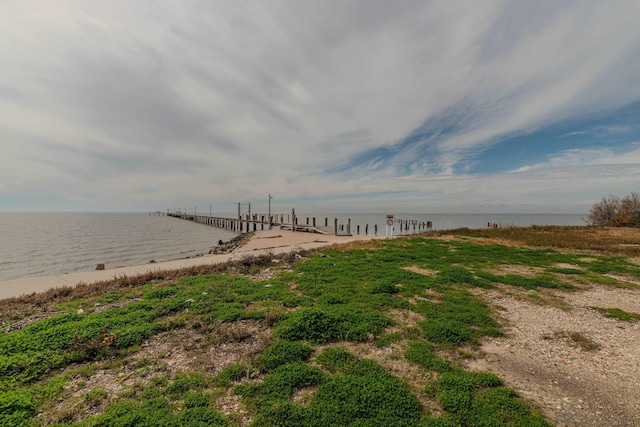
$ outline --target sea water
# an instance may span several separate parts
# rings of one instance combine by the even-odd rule
[[[105,268],[146,264],[153,260],[155,262],[191,257],[207,252],[221,240],[225,241],[234,237],[237,233],[166,216],[150,216],[145,213],[99,213],[57,212],[53,213],[31,212],[0,212],[0,281],[22,278],[94,270],[98,264],[105,264]]]
[[[345,231],[350,224],[350,234],[356,234],[359,226],[360,234],[374,235],[377,225],[377,236],[384,236],[386,232],[396,235],[409,234],[414,232],[413,224],[416,223],[416,232],[423,232],[424,228],[418,230],[417,224],[431,222],[433,230],[446,230],[466,227],[472,229],[486,228],[490,226],[507,227],[515,226],[524,227],[535,225],[546,225],[573,226],[586,225],[586,214],[451,214],[406,214],[390,213],[394,216],[393,230],[387,228],[387,214],[318,214],[296,213],[298,224],[313,224],[313,217],[316,221],[316,225],[324,226],[326,218],[329,227],[333,227],[335,219],[338,219],[338,228]],[[410,222],[408,228],[400,228],[399,220]]]
[[[156,262],[196,256],[207,252],[221,240],[226,241],[234,237],[237,233],[201,224],[166,216],[151,216],[147,213],[9,212],[0,212],[0,281],[39,276],[94,270],[97,264],[104,264],[108,268],[145,264],[152,260]],[[499,226],[564,225],[585,225],[585,214],[394,214],[394,218],[423,224],[431,220],[434,231],[465,227],[476,229],[495,224]],[[408,229],[401,229],[396,222],[393,229],[386,229],[387,214],[313,214],[297,213],[298,224],[312,224],[314,217],[317,225],[324,226],[325,218],[329,227],[333,227],[335,219],[344,233],[350,225],[350,234],[375,235],[382,236],[387,232],[397,235],[415,232],[411,222]],[[233,213],[223,216],[234,217]],[[416,232],[425,230],[416,228]],[[285,214],[284,221],[289,221]]]

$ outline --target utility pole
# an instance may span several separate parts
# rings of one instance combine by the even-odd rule
[[[210,217],[212,217],[212,206],[210,203]]]
[[[271,201],[273,197],[269,194],[268,199],[268,216],[269,230],[273,229],[272,228],[271,211]]]

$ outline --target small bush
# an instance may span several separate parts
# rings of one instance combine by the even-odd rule
[[[208,407],[210,403],[208,397],[204,394],[200,392],[191,393],[186,395],[184,399],[184,404],[185,408],[189,408]]]
[[[215,383],[221,386],[228,386],[233,382],[241,380],[242,378],[246,376],[250,369],[250,367],[246,365],[240,364],[234,364],[227,367],[220,372],[215,378]]]
[[[392,426],[413,425],[420,415],[420,405],[417,399],[409,390],[405,383],[371,360],[361,359],[341,348],[327,348],[317,358],[318,362],[331,372],[338,372],[342,374],[330,378],[321,384],[309,405],[312,416],[316,421],[315,425],[385,425]]]
[[[0,393],[0,425],[5,426],[24,426],[29,425],[28,420],[35,414],[37,407],[37,401],[32,391],[24,389],[9,391]]]
[[[282,340],[277,342],[261,354],[258,359],[258,364],[261,369],[265,371],[271,371],[280,366],[288,363],[297,362],[303,362],[309,359],[309,358],[313,352],[313,348],[307,345],[297,342]]]
[[[354,365],[358,360],[355,355],[354,355],[342,347],[328,347],[317,356],[317,362],[330,372],[332,373],[339,372],[345,372],[348,368],[350,366]]]
[[[445,372],[450,370],[449,362],[437,356],[433,351],[432,346],[425,342],[421,341],[415,341],[410,343],[409,347],[405,353],[405,358],[411,362],[416,364],[426,369],[438,372]]]
[[[450,346],[457,346],[468,342],[475,343],[476,341],[473,331],[470,327],[458,321],[441,319],[435,319],[421,323],[425,338],[434,343]]]
[[[393,343],[405,339],[405,336],[399,332],[394,333],[384,334],[380,336],[374,341],[374,345],[379,348],[383,348],[388,346]]]
[[[525,404],[518,399],[518,395],[512,390],[502,386],[502,380],[493,374],[478,372],[469,372],[458,370],[453,370],[441,374],[436,387],[438,394],[438,399],[443,409],[451,415],[451,420],[457,421],[457,425],[508,426],[541,426],[548,427],[551,425],[538,415],[532,414]]]
[[[392,322],[378,311],[365,311],[349,305],[334,305],[320,307],[304,308],[292,314],[290,318],[281,323],[279,333],[280,337],[288,341],[305,340],[319,344],[331,341],[347,340],[358,341],[365,341],[370,337],[378,334]]]
[[[349,302],[349,298],[347,296],[333,293],[329,294],[324,294],[318,298],[318,305],[328,305],[345,304]]]
[[[301,363],[291,363],[277,367],[272,374],[268,375],[262,383],[242,384],[236,387],[236,393],[244,397],[250,405],[257,407],[259,409],[264,409],[278,403],[288,401],[295,391],[305,387],[316,386],[325,380],[325,375],[320,369]]]
[[[200,389],[208,385],[208,381],[201,372],[191,372],[186,375],[177,376],[173,383],[168,386],[166,390],[167,394],[172,396],[178,397],[183,394],[190,390],[195,389]]]
[[[151,291],[144,295],[146,299],[161,299],[176,295],[178,292],[178,288],[175,286],[168,286],[166,287],[161,287],[157,289]]]
[[[295,296],[287,298],[283,301],[283,305],[290,308],[299,307],[308,307],[312,306],[314,302],[312,298],[303,296]]]
[[[443,284],[474,284],[475,280],[472,274],[466,269],[462,267],[457,267],[453,266],[444,268],[436,275],[436,282]]]
[[[380,282],[382,283],[377,283],[370,287],[370,294],[395,294],[399,292],[399,288],[395,284],[388,282]]]

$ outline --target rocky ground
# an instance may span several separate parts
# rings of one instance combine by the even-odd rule
[[[577,291],[545,291],[542,299],[532,298],[525,292],[520,293],[509,290],[479,291],[504,319],[507,337],[485,339],[483,343],[481,357],[468,363],[470,368],[492,372],[504,379],[506,383],[539,408],[549,420],[560,426],[640,426],[640,322],[629,322],[608,318],[592,307],[615,308],[634,313],[640,313],[640,288],[629,289],[598,285],[593,285]]]

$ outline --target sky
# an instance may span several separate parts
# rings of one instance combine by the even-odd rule
[[[467,0],[365,0],[127,1],[2,0],[0,10],[0,210],[142,211],[171,210],[234,212],[238,202],[264,212],[272,194],[272,211],[443,213],[583,213],[605,196],[640,192],[640,3],[636,0]]]

